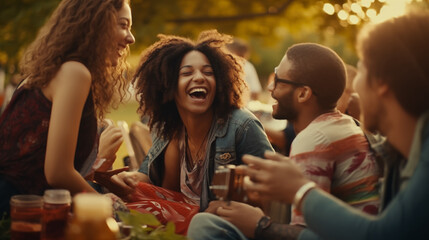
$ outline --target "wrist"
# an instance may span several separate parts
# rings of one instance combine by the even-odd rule
[[[263,216],[258,222],[255,230],[254,237],[255,239],[259,239],[262,235],[263,231],[267,229],[271,224],[271,218],[268,216]]]
[[[304,198],[307,193],[311,190],[317,186],[314,182],[310,181],[301,186],[296,192],[292,203],[296,209],[301,210],[301,205]]]

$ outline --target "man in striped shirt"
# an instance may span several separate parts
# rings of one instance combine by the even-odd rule
[[[295,44],[289,48],[279,65],[275,70],[275,81],[269,88],[272,96],[277,101],[273,106],[273,117],[277,119],[286,119],[292,123],[297,135],[291,146],[290,158],[296,162],[307,177],[323,189],[349,204],[363,211],[374,214],[378,213],[379,201],[377,186],[380,171],[365,135],[354,119],[341,113],[336,109],[336,105],[345,87],[346,75],[344,63],[338,55],[330,49],[314,43]],[[292,219],[290,224],[271,223],[270,219],[259,209],[242,203],[232,202],[228,204],[216,201],[211,203],[209,211],[221,217],[205,214],[199,214],[192,220],[189,230],[189,236],[193,239],[296,239],[301,231],[306,225],[300,212],[292,208]],[[288,184],[280,179],[278,184]]]

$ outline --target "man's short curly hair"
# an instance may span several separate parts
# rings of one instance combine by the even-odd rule
[[[160,40],[155,43],[143,52],[139,66],[133,78],[133,82],[136,88],[136,92],[139,103],[139,112],[143,115],[149,116],[149,126],[151,130],[155,127],[159,130],[159,134],[165,139],[171,139],[177,136],[182,129],[183,123],[179,115],[174,98],[177,91],[180,65],[184,56],[191,51],[195,50],[204,54],[208,59],[212,67],[216,81],[216,93],[213,105],[214,112],[217,117],[222,119],[226,119],[233,109],[243,107],[244,103],[243,95],[247,88],[243,75],[243,71],[240,59],[226,50],[225,44],[231,42],[232,38],[231,36],[218,33],[216,30],[208,30],[201,33],[196,41],[181,37],[170,35],[159,35]]]

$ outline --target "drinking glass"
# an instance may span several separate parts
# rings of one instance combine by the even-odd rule
[[[42,214],[43,200],[41,196],[33,195],[15,195],[10,198],[11,214],[11,240],[40,240],[41,236],[41,232],[42,226],[41,222],[42,220]]]
[[[51,189],[45,191],[43,196],[44,202],[43,210],[42,227],[42,240],[61,240],[65,239],[65,232],[67,225],[67,221],[69,216],[71,201],[70,191],[63,189]]]

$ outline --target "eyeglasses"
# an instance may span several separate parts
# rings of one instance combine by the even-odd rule
[[[307,84],[293,81],[286,79],[284,79],[278,78],[277,73],[277,66],[274,70],[275,77],[274,78],[274,86],[277,86],[278,81],[279,82],[287,84],[290,84],[296,86],[306,86],[310,87],[313,93],[313,94],[317,96],[316,92],[309,86]]]
[[[293,81],[286,79],[284,79],[278,78],[277,74],[275,73],[274,83],[276,86],[278,82],[294,85],[299,86],[305,86],[305,84]]]
[[[276,86],[278,82],[289,84],[297,86],[304,86],[305,84],[293,81],[286,79],[282,79],[278,77],[277,72],[277,66],[274,70],[275,77],[274,80],[274,85]]]

